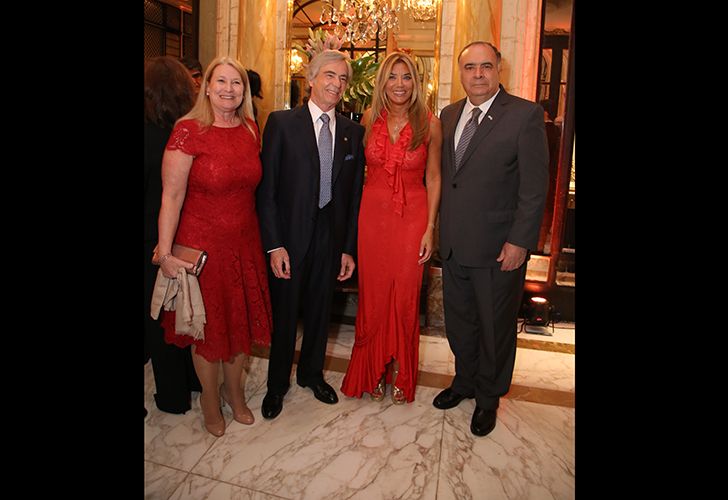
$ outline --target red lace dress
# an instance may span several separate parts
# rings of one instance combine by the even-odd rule
[[[358,226],[358,270],[359,297],[356,321],[355,341],[350,362],[340,390],[349,397],[361,397],[363,392],[372,392],[385,370],[386,364],[393,359],[398,360],[400,366],[395,385],[403,390],[408,402],[413,402],[417,378],[419,345],[419,301],[424,267],[418,264],[420,243],[427,226],[427,196],[423,180],[426,163],[428,142],[423,143],[413,151],[408,150],[412,135],[412,128],[407,123],[394,145],[389,138],[385,115],[374,123],[365,149],[367,168],[367,176],[362,196]]]
[[[166,342],[182,347],[192,344],[196,345],[196,352],[211,362],[228,359],[242,352],[250,354],[252,344],[269,345],[272,327],[271,310],[267,277],[267,268],[262,247],[255,204],[255,190],[262,176],[262,169],[259,157],[259,140],[256,123],[249,121],[256,132],[255,138],[244,125],[232,128],[211,127],[202,133],[195,120],[185,120],[176,125],[167,144],[167,149],[178,150],[195,157],[189,174],[187,191],[175,239],[176,243],[202,249],[208,252],[208,260],[198,280],[206,312],[205,340],[196,341],[188,336],[175,334],[175,312],[165,312],[162,323]]]

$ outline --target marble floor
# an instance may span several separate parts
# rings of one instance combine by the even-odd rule
[[[575,463],[574,455],[575,323],[559,323],[551,336],[520,333],[512,388],[501,401],[496,428],[486,437],[476,437],[468,430],[475,402],[467,399],[454,409],[445,411],[434,408],[431,403],[435,395],[450,384],[454,370],[452,354],[444,337],[420,336],[420,371],[414,403],[394,406],[388,394],[382,402],[340,396],[339,404],[329,406],[316,400],[309,389],[299,388],[293,379],[281,414],[272,421],[263,419],[259,410],[265,393],[267,361],[265,352],[251,358],[243,380],[249,405],[257,420],[250,427],[234,421],[228,407],[223,411],[227,424],[225,436],[216,438],[203,429],[197,393],[193,393],[192,410],[181,416],[160,412],[153,403],[154,381],[150,364],[145,365],[145,408],[150,412],[145,419],[145,499],[364,499],[574,499]],[[333,324],[330,331],[325,378],[338,392],[353,344],[353,326]]]

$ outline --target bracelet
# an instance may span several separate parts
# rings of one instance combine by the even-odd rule
[[[159,263],[160,265],[165,262],[168,258],[172,256],[172,254],[171,253],[163,255],[159,259]]]

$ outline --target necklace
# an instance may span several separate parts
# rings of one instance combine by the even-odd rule
[[[405,119],[405,120],[400,122],[400,123],[395,124],[394,121],[392,121],[393,125],[393,131],[395,134],[398,133],[401,128],[408,122],[406,118]]]

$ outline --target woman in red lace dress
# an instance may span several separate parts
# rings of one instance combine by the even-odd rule
[[[419,333],[419,305],[424,263],[429,259],[433,250],[433,232],[439,205],[441,184],[440,165],[442,134],[440,122],[427,108],[414,61],[406,53],[394,52],[385,58],[377,73],[372,106],[364,115],[367,173],[359,214],[358,257],[359,297],[354,345],[350,362],[340,390],[349,397],[360,397],[367,391],[376,402],[384,399],[387,383],[391,383],[391,396],[395,405],[413,401],[418,369]]]
[[[219,437],[225,431],[225,420],[220,411],[220,397],[231,406],[235,420],[244,424],[253,424],[254,417],[246,405],[240,382],[246,356],[250,354],[252,344],[270,345],[271,311],[266,267],[255,206],[255,190],[261,178],[262,170],[259,158],[260,140],[253,114],[247,73],[239,62],[227,56],[214,59],[206,71],[196,103],[192,110],[177,122],[168,142],[162,165],[163,194],[159,218],[159,236],[158,241],[162,273],[172,279],[184,262],[170,255],[173,242],[208,251],[208,260],[198,280],[206,313],[205,337],[202,341],[175,334],[175,312],[164,312],[165,341],[180,346],[193,344],[192,355],[195,370],[202,386],[200,401],[206,430]],[[217,382],[221,360],[224,374],[224,382],[218,389]]]

